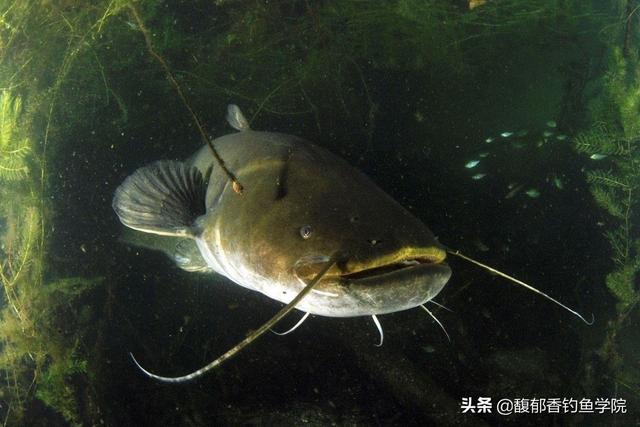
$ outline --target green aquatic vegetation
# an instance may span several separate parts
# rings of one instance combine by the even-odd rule
[[[82,342],[85,331],[91,326],[92,315],[83,311],[76,312],[74,308],[78,298],[102,283],[101,278],[67,278],[44,285],[44,291],[38,286],[19,281],[18,285],[19,295],[13,302],[18,311],[8,307],[0,311],[0,371],[10,385],[2,399],[14,412],[10,419],[17,421],[23,416],[21,412],[34,396],[58,412],[72,425],[81,425],[78,404],[78,384],[82,384],[81,376],[87,373],[88,364]]]
[[[610,98],[614,103],[615,107],[610,110],[610,112],[621,128],[624,137],[631,138],[640,136],[640,123],[638,123],[638,118],[640,114],[640,69],[638,69],[638,52],[629,52],[625,53],[621,48],[616,48],[611,52],[610,68],[604,78],[604,86],[609,93]]]
[[[19,130],[19,121],[22,110],[22,102],[20,96],[13,96],[10,91],[4,90],[0,96],[0,179],[7,181],[12,180],[17,180],[26,177],[28,172],[27,161],[27,157],[30,151],[30,144],[26,137],[22,136]]]
[[[86,361],[82,359],[81,347],[83,332],[90,324],[91,316],[74,310],[76,300],[101,283],[103,279],[67,278],[47,283],[41,282],[42,261],[37,255],[40,229],[38,203],[35,198],[13,193],[5,189],[2,195],[12,197],[8,200],[21,203],[2,210],[2,218],[7,224],[6,231],[2,238],[5,257],[0,270],[0,281],[4,294],[5,305],[0,309],[0,376],[7,385],[0,399],[7,410],[6,415],[12,423],[19,423],[25,409],[34,396],[60,413],[72,424],[79,424],[77,400],[70,382],[76,374],[86,372]]]
[[[640,231],[637,226],[640,207],[640,120],[640,74],[637,70],[637,58],[632,56],[625,58],[620,48],[612,51],[611,66],[603,80],[604,93],[596,105],[595,113],[596,117],[610,121],[597,123],[592,129],[577,136],[574,142],[577,150],[591,156],[596,155],[608,155],[603,168],[594,168],[585,172],[595,201],[615,219],[615,226],[606,231],[606,235],[611,247],[611,256],[616,268],[607,276],[606,282],[608,288],[617,300],[619,313],[625,313],[636,305],[640,298],[640,293],[635,287],[635,278],[640,271]]]
[[[599,123],[592,128],[589,132],[582,133],[575,138],[575,145],[578,151],[588,154],[623,155],[629,154],[629,142],[612,131],[603,123]]]
[[[640,201],[638,194],[640,190],[639,153],[637,139],[625,137],[622,133],[604,132],[601,127],[582,134],[576,139],[576,149],[589,155],[598,154],[606,154],[610,155],[606,169],[594,169],[586,172],[586,178],[596,202],[613,217],[615,226],[607,230],[605,234],[611,248],[611,256],[616,268],[606,277],[607,287],[617,300],[619,312],[624,312],[634,306],[640,298],[640,294],[635,288],[635,278],[640,270],[640,232],[637,225],[638,212]]]
[[[35,378],[34,366],[38,359],[36,348],[33,344],[36,333],[35,319],[31,316],[32,296],[32,284],[37,282],[37,271],[40,266],[33,254],[39,228],[37,210],[32,206],[13,204],[8,208],[3,209],[2,219],[8,224],[2,237],[4,257],[0,271],[0,280],[4,295],[4,303],[0,313],[0,374],[10,386],[2,396],[3,406],[7,407],[7,416],[12,415],[10,419],[19,419],[29,395],[33,390],[25,382],[25,378]],[[14,195],[6,190],[2,192],[5,197]]]
[[[82,359],[75,355],[75,351],[50,364],[47,368],[39,382],[36,393],[36,397],[49,406],[56,409],[69,422],[75,425],[82,425],[79,415],[79,411],[77,407],[77,401],[76,392],[70,382],[74,375],[87,373],[87,361]]]
[[[606,276],[605,281],[607,288],[616,301],[616,308],[614,316],[607,326],[606,335],[599,353],[604,362],[605,376],[613,380],[619,385],[632,390],[640,390],[640,372],[632,361],[635,355],[623,331],[629,319],[636,318],[640,292],[637,285],[640,277],[640,65],[637,51],[632,49],[628,38],[624,36],[624,46],[611,48],[608,69],[604,75],[595,85],[597,93],[589,105],[593,128],[579,135],[573,142],[578,151],[589,155],[591,159],[599,159],[585,174],[595,201],[611,216],[605,234],[610,246],[610,255],[614,266]]]
[[[86,299],[100,287],[103,279],[78,277],[56,279],[47,252],[50,226],[47,222],[51,215],[47,194],[49,174],[46,161],[61,147],[47,147],[67,122],[66,117],[87,118],[93,111],[87,108],[94,100],[91,95],[82,96],[71,102],[62,102],[68,80],[77,63],[83,65],[74,77],[76,86],[98,75],[98,86],[111,95],[95,49],[100,33],[125,2],[113,1],[73,8],[66,2],[0,0],[0,138],[0,262],[0,388],[0,422],[4,425],[23,425],[29,423],[30,410],[37,399],[60,414],[71,425],[84,425],[89,409],[79,403],[95,407],[87,387],[91,370],[88,336],[96,323],[94,305]]]
[[[43,313],[38,316],[38,321],[47,331],[46,337],[42,337],[41,369],[43,373],[38,381],[35,394],[37,398],[63,415],[66,420],[73,424],[78,425],[82,424],[79,414],[77,383],[83,383],[78,377],[85,375],[88,371],[87,355],[82,346],[82,339],[93,318],[92,313],[75,308],[70,309],[64,307],[77,307],[76,300],[103,283],[104,278],[93,278],[73,277],[62,279],[46,284],[40,303]]]

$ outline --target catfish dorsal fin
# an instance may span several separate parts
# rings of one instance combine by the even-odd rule
[[[238,106],[234,104],[230,104],[227,108],[227,114],[226,119],[230,126],[239,131],[243,131],[250,130],[250,126],[248,121],[243,114]]]
[[[112,205],[114,210],[124,225],[136,230],[160,235],[173,236],[193,237],[192,225],[196,218],[206,213],[205,200],[208,176],[204,177],[198,169],[177,161],[159,161],[139,169],[126,179],[116,190]]]

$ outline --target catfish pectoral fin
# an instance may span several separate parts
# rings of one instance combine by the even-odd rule
[[[181,162],[173,161],[159,161],[139,169],[125,180],[116,190],[112,206],[123,224],[133,229],[145,232],[170,236],[193,236],[191,226],[196,218],[204,214],[206,210],[205,201],[208,177],[203,177],[202,173],[194,167],[190,167]]]
[[[191,272],[195,272],[208,273],[214,271],[207,263],[205,259],[202,256],[194,240],[183,238],[175,245],[172,257],[172,259],[176,262],[177,266],[186,271]]]

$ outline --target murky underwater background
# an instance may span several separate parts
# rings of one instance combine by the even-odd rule
[[[3,293],[0,305],[0,418],[6,426],[94,425],[635,425],[640,423],[640,345],[639,318],[640,222],[640,133],[639,2],[635,0],[511,0],[143,1],[0,0],[0,253]],[[166,74],[169,69],[187,101],[213,138],[232,132],[224,117],[228,103],[239,104],[255,129],[296,134],[346,158],[425,223],[443,243],[534,285],[596,321],[591,327],[547,300],[458,259],[449,259],[454,274],[436,301],[452,310],[431,307],[452,338],[450,343],[437,324],[419,309],[379,317],[386,333],[382,348],[371,318],[312,318],[284,338],[269,334],[203,379],[183,385],[160,384],[142,375],[127,354],[132,351],[146,368],[163,375],[183,375],[209,362],[270,318],[283,305],[219,277],[184,272],[163,254],[123,244],[123,229],[111,207],[114,190],[134,170],[157,159],[185,159],[203,145],[193,119]],[[501,399],[609,399],[603,413],[526,413],[499,415],[494,404]],[[462,398],[491,397],[492,413],[462,413]],[[278,327],[282,330],[299,318],[293,314]],[[613,398],[627,413],[612,413]]]

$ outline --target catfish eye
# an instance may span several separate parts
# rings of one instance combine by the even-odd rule
[[[305,225],[301,227],[299,231],[302,238],[306,240],[307,239],[311,236],[312,232],[312,227],[309,225]]]

